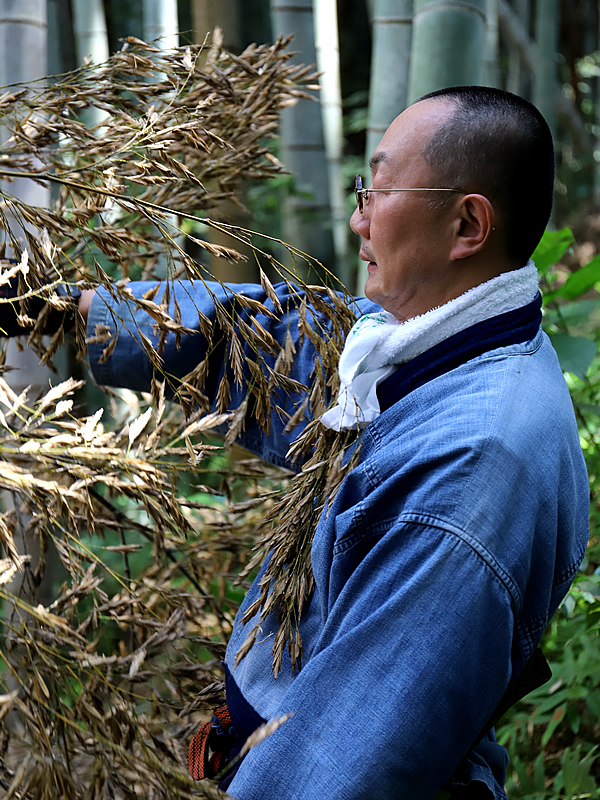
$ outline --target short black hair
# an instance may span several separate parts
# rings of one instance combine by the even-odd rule
[[[423,153],[426,160],[446,186],[483,194],[489,199],[504,225],[506,256],[525,264],[541,238],[550,217],[554,184],[554,153],[551,133],[547,123],[537,108],[521,97],[499,89],[476,86],[459,86],[435,91],[424,96],[419,100],[434,99],[447,100],[455,109],[424,146]]]

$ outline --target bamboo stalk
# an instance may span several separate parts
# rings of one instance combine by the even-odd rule
[[[483,57],[485,41],[486,0],[415,0],[409,87],[409,102],[413,102],[426,93],[451,86],[465,84],[481,84],[483,76]]]
[[[239,52],[241,48],[241,32],[240,17],[242,10],[242,2],[237,0],[198,0],[191,0],[190,4],[195,43],[202,43],[207,35],[211,34],[217,26],[222,30],[223,46],[227,49]]]
[[[143,29],[145,41],[150,42],[163,49],[177,47],[179,43],[179,30],[176,0],[144,0],[143,9]]]
[[[559,9],[558,0],[538,0],[536,8],[536,39],[538,47],[538,56],[536,60],[534,74],[534,102],[542,113],[554,134],[556,123],[556,102],[557,64],[556,57],[558,41]]]
[[[0,0],[1,17],[0,32],[0,80],[3,86],[38,79],[46,73],[47,63],[47,13],[45,0],[33,0],[21,7],[10,0]],[[30,383],[40,388],[47,384],[51,374],[49,370],[40,366],[34,354],[28,350],[18,352],[13,341],[9,345],[7,358],[8,362],[20,367],[11,377],[10,383],[21,390]],[[11,193],[27,204],[44,207],[48,207],[50,200],[50,189],[23,177],[9,184],[3,183],[2,189],[10,188]],[[14,225],[14,231],[23,231],[11,214],[11,221]],[[7,134],[3,131],[2,139],[6,140]]]
[[[0,0],[0,81],[3,85],[38,79],[45,74],[47,66],[47,29],[46,2],[38,0],[20,6],[9,0]],[[2,493],[2,504],[4,509],[15,514],[17,522],[15,533],[20,554],[32,557],[31,569],[16,575],[6,588],[29,601],[39,592],[45,601],[49,601],[52,588],[51,581],[45,580],[38,590],[33,587],[31,578],[40,561],[40,540],[29,532],[30,515],[20,509],[20,500],[16,493],[5,489]],[[28,348],[21,350],[17,348],[15,341],[11,339],[5,349],[6,363],[16,369],[7,376],[7,384],[18,396],[31,385],[30,395],[38,395],[42,393],[54,376],[50,369],[41,365],[35,353]],[[3,181],[1,185],[3,190],[9,187],[11,192],[21,200],[29,204],[47,207],[50,201],[49,189],[22,177],[9,184]],[[24,238],[24,230],[9,211],[8,217],[15,233],[20,239]],[[11,604],[3,601],[5,619],[11,619]],[[16,675],[7,681],[11,690],[17,688]],[[3,143],[7,138],[7,133],[3,128],[2,135]]]
[[[109,54],[107,31],[103,4],[102,0],[72,0],[73,28],[77,60],[80,65],[87,61],[94,63],[102,63],[108,58]],[[96,108],[89,108],[84,115],[86,124],[92,127],[102,122],[106,113]]]
[[[328,182],[322,178],[327,175],[327,166],[320,103],[302,98],[294,105],[284,109],[281,119],[281,160],[295,177],[295,193],[285,198],[284,237],[301,250],[312,253],[325,266],[331,267],[334,258],[333,237],[329,223],[331,218]],[[315,64],[316,60],[312,0],[272,0],[271,10],[274,36],[293,34],[292,48],[298,52],[291,63]]]
[[[413,0],[375,0],[374,5],[371,67],[366,154],[367,163],[391,122],[406,107],[407,102],[412,33],[413,9]],[[368,274],[366,263],[361,261],[358,268],[357,291],[362,292]]]
[[[177,0],[144,0],[143,9],[143,28],[145,41],[150,42],[161,49],[168,49],[178,47],[179,43],[179,31],[177,9]],[[155,268],[157,275],[164,277],[168,271],[168,263],[166,253],[160,253]],[[165,220],[166,226],[176,229],[180,228],[177,215],[169,214]],[[179,236],[178,244],[183,247],[183,237]]]
[[[106,23],[103,4],[100,0],[72,0],[73,23],[77,56],[79,63],[89,57],[93,63],[101,63],[109,56]]]
[[[520,20],[506,0],[498,0],[499,22],[503,35],[519,53],[524,65],[534,73],[538,57],[538,48],[536,42],[532,41]],[[564,94],[555,78],[554,97],[557,112],[566,124],[573,139],[574,145],[582,152],[587,152],[592,146],[592,140],[584,125],[581,117],[570,100]]]
[[[329,191],[331,202],[333,241],[336,265],[336,274],[344,284],[349,285],[348,242],[348,226],[342,170],[343,143],[342,126],[342,106],[340,72],[337,8],[337,0],[314,0],[315,45],[319,72],[320,93],[325,149],[328,167]]]
[[[498,6],[497,0],[486,0],[486,30],[485,41],[484,74],[483,82],[485,86],[499,87],[498,61],[499,45],[499,39]]]
[[[524,75],[523,74],[525,67],[520,52],[516,47],[512,46],[509,53],[509,57],[507,81],[507,89],[516,94],[523,94],[525,87]],[[525,29],[528,30],[531,11],[530,4],[530,0],[516,0],[514,7],[514,12],[521,21]]]
[[[413,0],[376,0],[375,4],[373,24],[373,47],[372,51],[367,138],[367,156],[370,157],[391,122],[406,107],[407,101],[412,28]]]

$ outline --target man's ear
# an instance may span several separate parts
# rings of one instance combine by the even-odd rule
[[[465,258],[480,252],[485,245],[490,235],[495,229],[495,217],[494,210],[490,202],[485,196],[478,194],[468,194],[462,197],[453,225],[453,234],[450,260],[456,260]]]

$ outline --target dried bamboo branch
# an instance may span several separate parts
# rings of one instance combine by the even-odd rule
[[[157,348],[145,337],[146,352],[159,371],[162,367],[161,341],[191,333],[154,293],[135,300],[126,283],[135,270],[148,274],[161,253],[167,252],[168,272],[161,283],[167,295],[180,276],[205,281],[208,270],[182,249],[179,228],[200,222],[230,236],[232,247],[216,246],[189,228],[190,236],[204,251],[234,262],[242,258],[236,248],[243,244],[285,279],[300,308],[300,333],[315,346],[315,370],[311,386],[302,386],[290,377],[295,351],[291,338],[278,344],[256,318],[283,313],[275,292],[264,271],[260,279],[274,310],[241,294],[235,299],[245,318],[236,320],[217,301],[215,312],[234,382],[246,388],[243,402],[230,410],[230,383],[221,381],[218,414],[210,414],[203,393],[207,362],[200,363],[176,388],[180,405],[165,403],[165,382],[155,381],[152,408],[127,395],[134,410],[128,418],[114,400],[115,429],[104,428],[100,413],[80,420],[72,414],[76,381],[67,380],[37,400],[13,392],[0,374],[0,485],[16,498],[15,508],[0,516],[0,598],[13,607],[4,624],[5,693],[0,696],[0,785],[21,798],[127,797],[134,793],[161,799],[218,796],[213,788],[192,783],[187,775],[185,752],[191,731],[222,695],[219,666],[238,604],[233,581],[248,574],[270,550],[272,554],[258,611],[278,610],[282,622],[273,657],[276,672],[287,648],[293,667],[301,667],[302,647],[296,622],[313,589],[309,550],[316,521],[358,456],[351,436],[327,433],[317,421],[330,391],[335,391],[337,358],[355,315],[345,292],[302,284],[271,256],[251,232],[205,215],[225,198],[235,198],[242,179],[266,179],[283,171],[264,143],[275,134],[280,109],[305,94],[314,77],[310,69],[289,65],[284,40],[271,47],[250,47],[239,57],[210,46],[163,51],[131,38],[107,63],[57,77],[51,85],[7,87],[0,97],[1,124],[13,133],[0,152],[0,229],[18,264],[0,264],[0,282],[20,276],[20,315],[26,316],[31,295],[48,301],[27,342],[47,361],[63,341],[60,329],[48,345],[42,338],[44,313],[73,306],[72,299],[56,295],[56,285],[104,286],[116,300],[126,300],[151,315],[158,338]],[[185,495],[186,476],[215,472],[214,445],[205,438],[227,424],[226,447],[234,445],[250,407],[265,430],[273,413],[275,388],[298,395],[297,411],[287,420],[289,430],[305,425],[290,453],[305,465],[297,476],[254,460],[218,466],[223,492],[204,487],[191,499]],[[7,581],[23,570],[39,585],[44,568],[19,553],[14,539],[21,507],[28,509],[29,533],[56,552],[66,579],[49,607],[25,602]],[[53,208],[32,207],[10,193],[10,181],[25,177],[58,187]],[[108,113],[100,125],[88,130],[78,116],[92,104]],[[202,333],[210,340],[216,326],[201,317]],[[108,332],[96,331],[96,338],[114,348]],[[78,319],[77,342],[85,350],[85,333]],[[309,312],[309,305],[329,322],[323,326]],[[288,247],[295,259],[311,261],[310,256]]]

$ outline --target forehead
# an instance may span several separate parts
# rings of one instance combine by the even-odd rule
[[[452,112],[454,106],[446,100],[434,98],[420,101],[409,107],[392,122],[374,153],[371,162],[373,175],[381,169],[387,172],[393,172],[410,166],[425,165],[423,150],[433,135]]]

